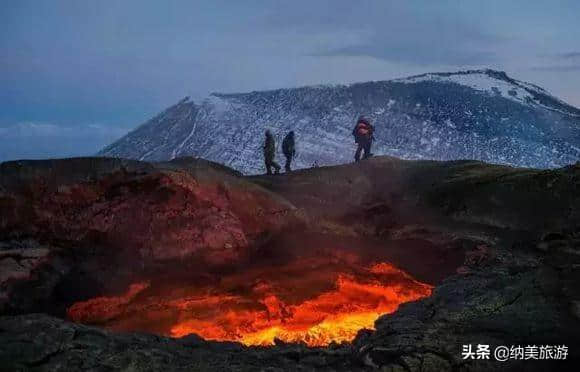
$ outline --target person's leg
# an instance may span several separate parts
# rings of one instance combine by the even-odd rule
[[[361,152],[363,148],[362,144],[359,141],[357,144],[357,149],[355,153],[355,162],[358,162],[360,159]]]
[[[371,155],[371,150],[372,140],[371,142],[370,140],[366,142],[364,146],[364,154],[363,158],[365,159],[369,158],[372,154]]]
[[[265,160],[265,164],[267,173],[267,175],[271,175],[272,174],[271,167],[272,165],[270,161],[269,160]]]
[[[286,172],[290,172],[291,170],[291,162],[292,158],[290,156],[286,156],[285,170]]]
[[[271,164],[275,169],[275,174],[278,174],[281,168],[279,164],[273,160],[272,160]]]

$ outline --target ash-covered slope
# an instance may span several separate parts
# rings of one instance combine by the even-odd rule
[[[338,164],[352,161],[354,146],[351,130],[358,115],[365,114],[376,124],[376,141],[372,152],[410,159],[434,159],[438,160],[471,159],[518,166],[546,168],[570,164],[580,159],[580,110],[561,101],[535,85],[512,79],[502,72],[491,70],[475,70],[453,73],[435,73],[388,81],[358,83],[349,85],[308,87],[236,94],[212,94],[200,104],[184,99],[101,151],[100,155],[147,160],[167,160],[180,156],[191,155],[222,163],[248,174],[262,173],[264,169],[261,149],[264,130],[271,129],[277,137],[278,157],[282,158],[280,146],[283,136],[292,129],[296,132],[298,144],[296,168],[310,167],[315,163],[322,165]]]

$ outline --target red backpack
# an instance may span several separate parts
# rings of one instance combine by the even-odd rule
[[[361,136],[365,136],[369,135],[370,131],[370,127],[367,123],[360,121],[362,122],[357,123],[356,130],[357,135]]]

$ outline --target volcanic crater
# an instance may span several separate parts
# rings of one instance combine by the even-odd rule
[[[373,329],[375,320],[381,315],[395,311],[401,303],[413,301],[431,294],[432,285],[420,282],[391,264],[387,249],[374,242],[295,232],[286,232],[267,245],[257,249],[244,259],[227,267],[206,268],[190,266],[184,271],[176,261],[170,272],[164,271],[141,273],[125,292],[118,295],[96,297],[74,303],[67,310],[67,319],[87,324],[96,324],[118,331],[144,331],[174,337],[196,334],[208,340],[235,341],[248,345],[272,345],[276,342],[303,342],[310,346],[325,346],[333,342],[352,341],[360,329]]]
[[[1,163],[0,168],[0,309],[4,315],[0,318],[1,364],[41,370],[65,370],[77,367],[196,370],[252,370],[269,367],[287,370],[369,370],[380,368],[402,368],[406,370],[472,370],[475,366],[460,359],[461,345],[475,341],[483,343],[554,342],[578,345],[580,292],[574,284],[579,279],[580,219],[580,169],[577,165],[555,170],[521,169],[469,161],[442,162],[402,160],[379,156],[356,164],[302,170],[283,175],[247,177],[218,164],[188,157],[158,164],[110,158],[89,158]],[[491,370],[499,366],[483,361],[476,367]]]

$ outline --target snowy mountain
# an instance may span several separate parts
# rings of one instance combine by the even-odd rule
[[[264,131],[269,128],[276,136],[278,151],[277,160],[282,164],[281,141],[286,132],[294,130],[297,137],[296,168],[310,167],[314,162],[323,165],[352,162],[355,146],[351,131],[357,116],[363,114],[372,119],[376,129],[373,153],[391,155],[408,159],[474,159],[518,166],[546,168],[562,166],[580,160],[580,110],[561,101],[540,87],[510,78],[503,72],[491,70],[472,70],[453,73],[432,73],[394,80],[333,86],[318,86],[235,94],[212,94],[197,105],[187,97],[101,151],[99,155],[148,160],[165,160],[188,155],[219,162],[249,174],[264,173],[262,150]]]

